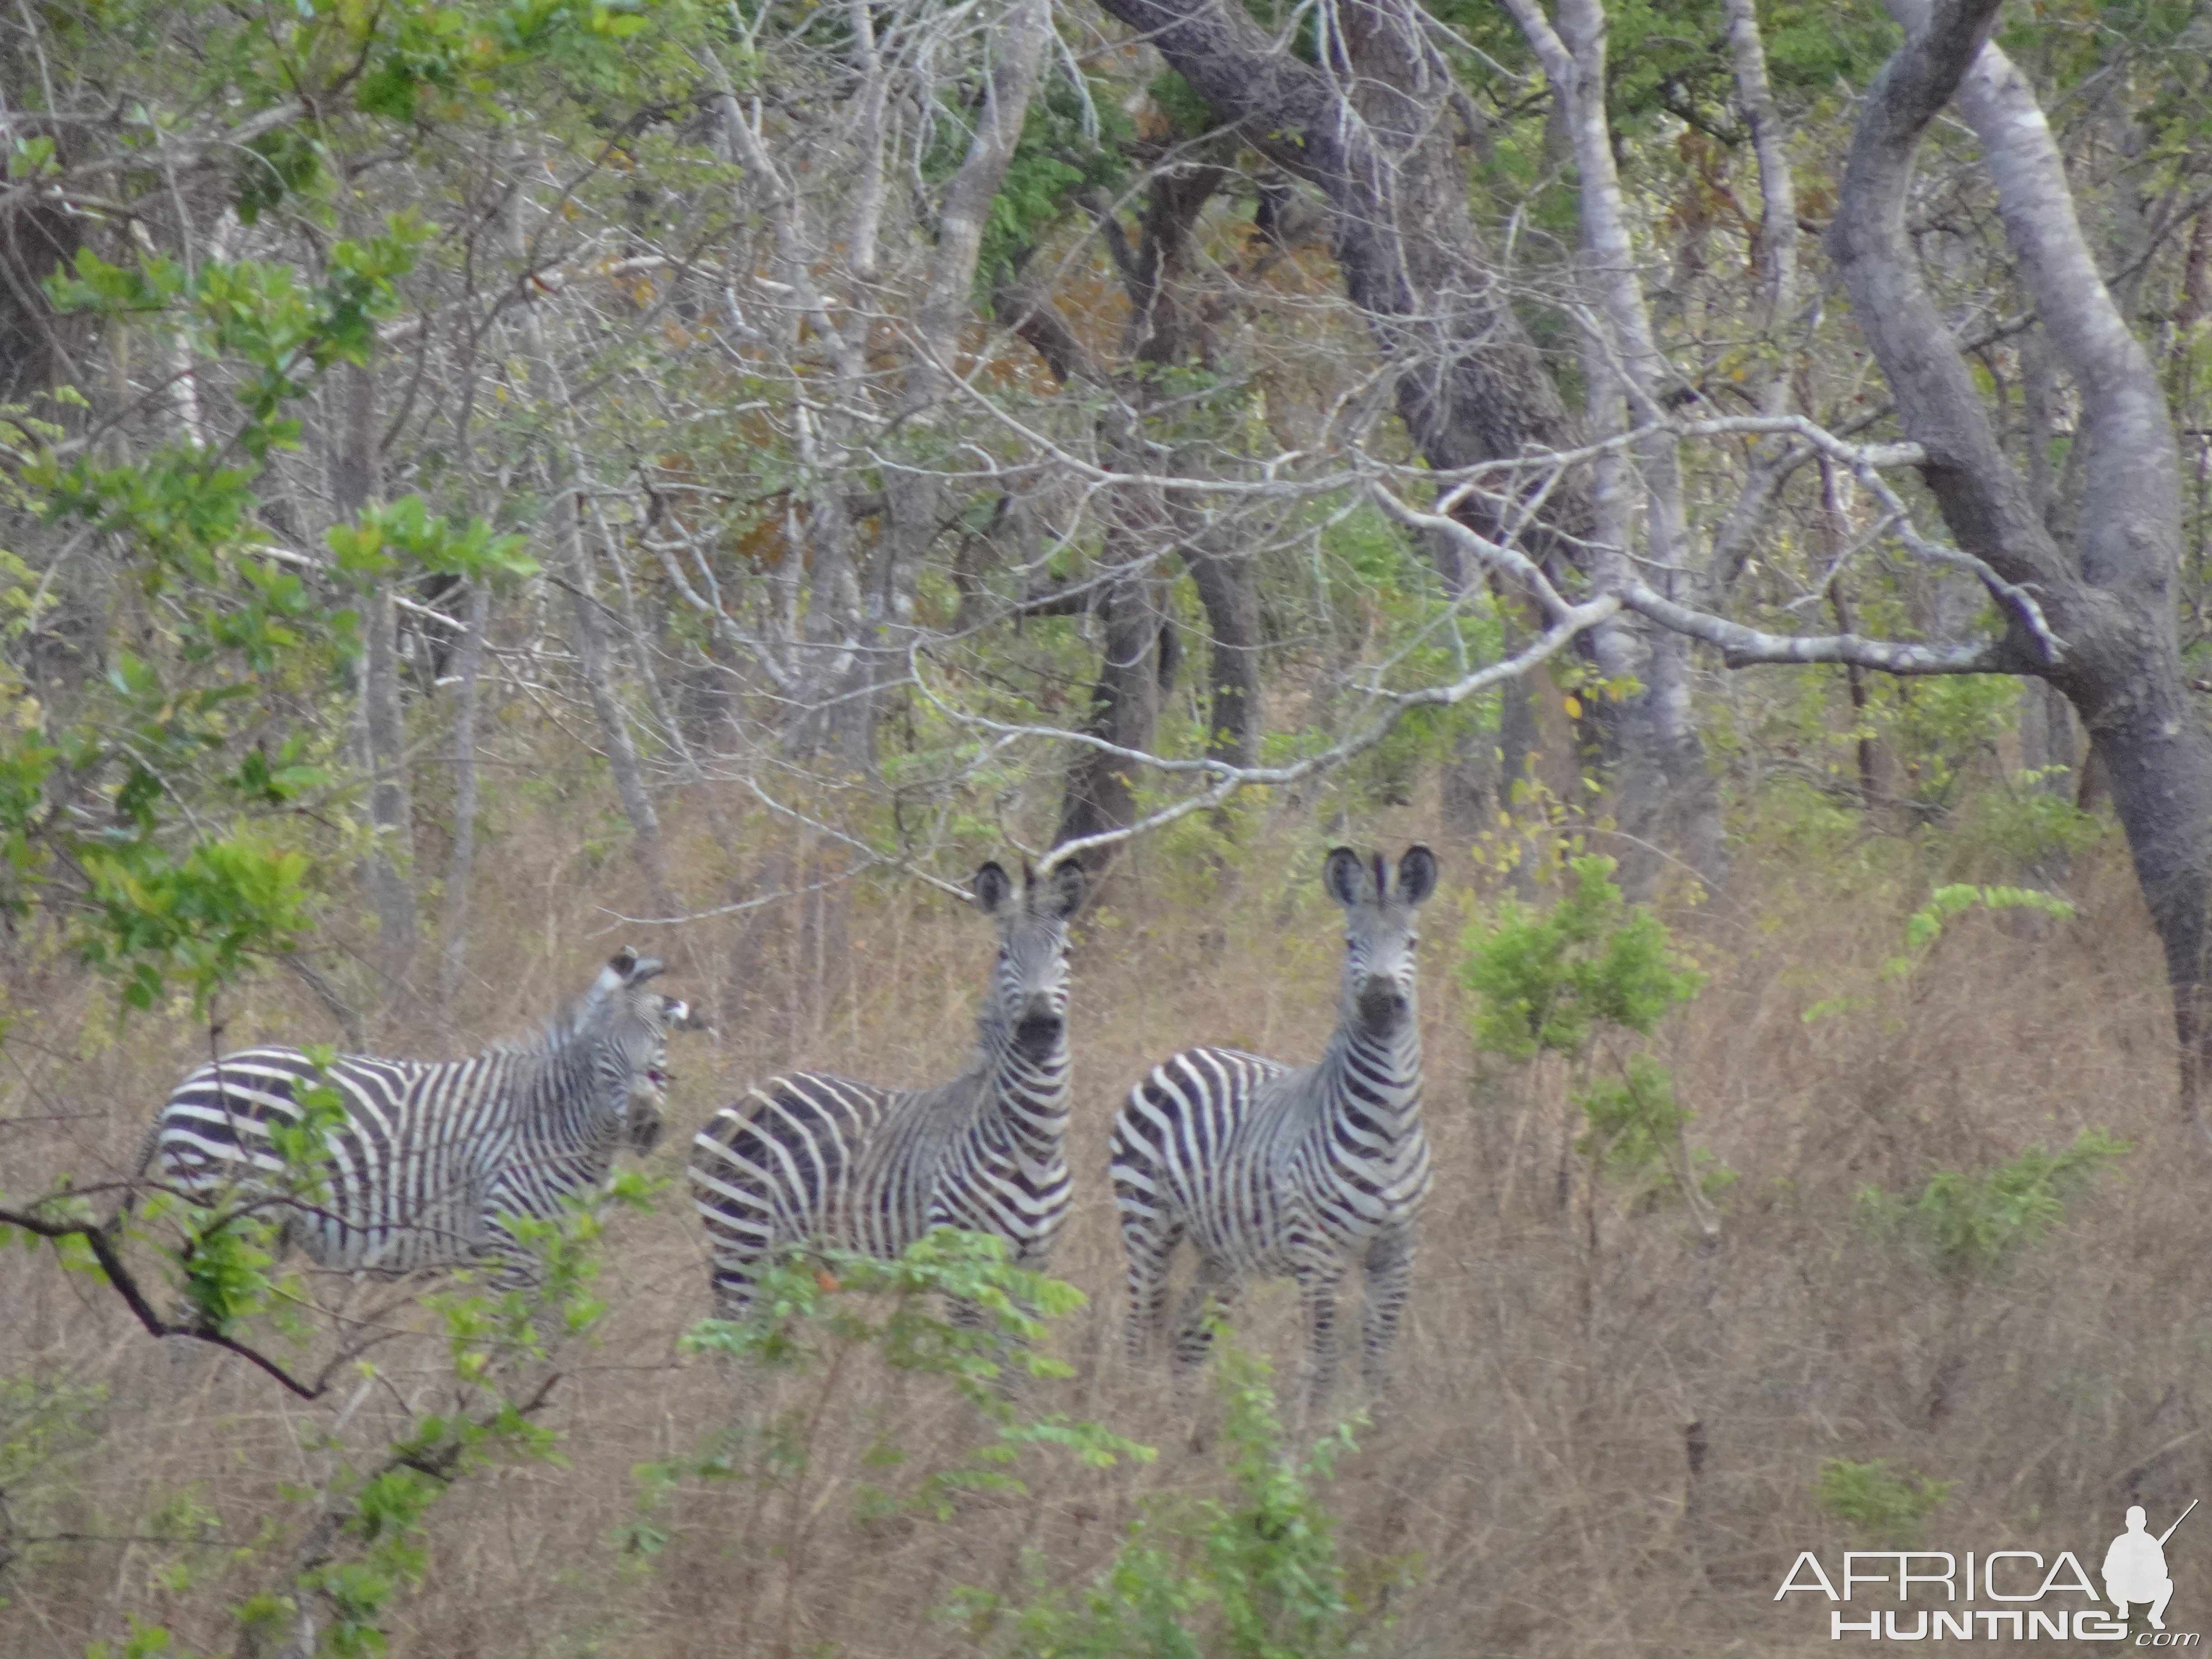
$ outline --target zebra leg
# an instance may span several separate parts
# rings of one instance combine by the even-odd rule
[[[478,1261],[491,1265],[490,1289],[498,1293],[535,1289],[541,1280],[540,1265],[537,1255],[511,1231],[508,1213],[501,1212],[489,1216],[473,1254]]]
[[[715,1303],[715,1316],[728,1322],[742,1322],[749,1316],[757,1290],[757,1273],[761,1263],[769,1253],[750,1234],[738,1232],[722,1223],[722,1218],[715,1212],[702,1211],[708,1249],[711,1287]]]
[[[1215,1322],[1225,1322],[1232,1315],[1244,1288],[1240,1278],[1210,1256],[1201,1254],[1196,1275],[1185,1297],[1173,1347],[1179,1383],[1187,1389],[1210,1352]]]
[[[1179,1224],[1158,1225],[1124,1212],[1121,1231],[1127,1256],[1128,1302],[1126,1336],[1126,1353],[1132,1368],[1142,1368],[1150,1361],[1166,1330],[1170,1268],[1184,1231]]]
[[[1366,1279],[1363,1310],[1363,1369],[1369,1390],[1377,1402],[1386,1401],[1391,1390],[1390,1352],[1395,1340],[1418,1246],[1418,1234],[1409,1226],[1382,1233],[1370,1244],[1365,1257]]]
[[[1302,1261],[1294,1273],[1307,1316],[1309,1329],[1309,1361],[1308,1415],[1318,1419],[1334,1388],[1337,1356],[1336,1324],[1338,1294],[1346,1271],[1346,1263],[1334,1255],[1315,1255]]]
[[[735,1267],[718,1258],[712,1271],[711,1282],[716,1302],[716,1317],[732,1322],[742,1322],[749,1316],[756,1289],[755,1280],[747,1270],[751,1263]]]

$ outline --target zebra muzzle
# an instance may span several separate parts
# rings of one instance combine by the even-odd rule
[[[1357,1006],[1361,1022],[1371,1033],[1379,1034],[1389,1030],[1407,1012],[1407,1000],[1394,981],[1370,978],[1358,993]]]

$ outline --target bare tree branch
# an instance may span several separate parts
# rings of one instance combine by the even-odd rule
[[[164,1319],[155,1311],[137,1279],[125,1265],[106,1226],[88,1222],[53,1220],[13,1208],[0,1208],[0,1225],[9,1225],[51,1241],[82,1237],[107,1280],[149,1334],[156,1337],[181,1336],[211,1345],[246,1360],[302,1400],[318,1400],[328,1390],[328,1377],[312,1384],[299,1379],[276,1360],[202,1323],[179,1323]]]

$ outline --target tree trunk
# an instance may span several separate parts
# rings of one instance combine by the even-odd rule
[[[477,741],[480,702],[480,680],[489,612],[489,586],[480,581],[472,585],[458,667],[460,684],[453,738],[454,793],[453,841],[443,896],[444,924],[438,988],[440,1007],[450,1011],[454,1006],[465,960],[471,883],[474,860],[479,781]]]
[[[605,617],[596,596],[596,563],[584,533],[577,489],[584,473],[566,392],[534,296],[524,301],[523,332],[531,389],[546,422],[546,448],[540,466],[548,499],[553,572],[569,593],[576,629],[576,653],[621,804],[633,830],[635,855],[646,878],[652,902],[663,915],[672,912],[659,817],[645,784],[642,766],[612,678]],[[510,257],[520,262],[526,250],[517,191],[505,227]]]
[[[1513,305],[1468,206],[1464,173],[1455,146],[1454,84],[1449,65],[1430,42],[1426,16],[1406,0],[1340,0],[1328,60],[1310,65],[1279,46],[1241,9],[1218,0],[1102,0],[1103,8],[1145,37],[1207,102],[1217,117],[1279,168],[1318,187],[1332,207],[1332,246],[1346,288],[1386,360],[1403,366],[1395,389],[1398,411],[1431,467],[1437,471],[1577,445],[1580,431]],[[1656,748],[1650,764],[1714,805],[1692,807],[1717,850],[1717,805],[1695,732],[1681,718],[1678,677],[1671,673],[1650,718],[1674,723],[1664,732],[1625,738]],[[1554,569],[1579,561],[1595,521],[1587,469],[1559,478],[1528,537],[1537,557]],[[1474,499],[1461,512],[1471,528],[1489,536],[1502,529],[1501,502]]]
[[[917,314],[893,429],[902,465],[885,469],[883,529],[859,598],[859,625],[825,724],[830,749],[849,764],[864,769],[873,765],[875,723],[888,690],[904,679],[923,562],[946,517],[946,486],[936,454],[963,329],[973,315],[972,295],[990,208],[1014,155],[1053,31],[1048,0],[1018,0],[995,40],[995,60],[969,147],[940,203],[937,245]]]
[[[551,535],[557,566],[572,600],[579,664],[602,736],[618,798],[633,830],[635,854],[655,906],[662,915],[672,914],[659,821],[645,782],[642,766],[611,675],[605,617],[596,593],[596,562],[581,529],[572,457],[562,457],[569,465],[549,478],[552,517]]]
[[[1585,365],[1591,388],[1593,434],[1610,437],[1660,420],[1671,372],[1659,350],[1638,269],[1605,107],[1606,23],[1601,0],[1559,0],[1556,33],[1533,0],[1506,0],[1542,64],[1564,111],[1577,169],[1584,282],[1602,325],[1587,342]],[[1720,802],[1689,714],[1687,641],[1637,617],[1622,615],[1601,626],[1592,641],[1598,664],[1610,680],[1635,679],[1639,688],[1612,709],[1616,817],[1622,836],[1621,883],[1632,897],[1647,898],[1676,848],[1708,887],[1725,884],[1727,866]],[[1670,599],[1692,599],[1698,585],[1687,565],[1688,532],[1675,440],[1656,430],[1636,441],[1633,454],[1615,449],[1592,465],[1593,574],[1601,585],[1614,586],[1633,573],[1632,527],[1644,526],[1642,562],[1654,587]]]
[[[396,595],[392,578],[378,577],[364,596],[356,738],[361,766],[368,780],[368,801],[371,845],[363,864],[363,876],[379,929],[374,963],[380,1000],[388,1011],[404,1004],[418,933],[416,903],[412,886],[411,807],[404,763],[404,728],[399,684]],[[337,409],[330,471],[333,503],[341,520],[356,520],[379,494],[374,374],[368,367],[344,364],[332,376]]]
[[[1870,88],[1853,143],[1829,240],[1858,321],[1892,385],[1906,433],[1927,452],[1923,472],[1957,542],[2011,584],[2033,584],[2052,631],[2066,644],[2055,660],[2009,609],[2008,643],[2019,671],[2042,676],[2067,696],[2090,732],[2105,764],[2145,900],[2164,947],[2180,1047],[2184,1114],[2201,1133],[2205,1060],[2205,907],[2212,878],[2212,741],[2181,669],[2174,592],[2181,541],[2177,443],[2154,372],[2101,279],[2076,219],[2061,158],[2031,91],[2001,51],[1985,43],[1998,0],[1959,0],[1928,13],[1893,4],[1912,33]],[[2008,240],[2058,362],[2081,392],[2086,496],[2075,556],[2062,555],[2027,485],[2008,460],[1941,313],[1923,283],[1904,218],[1914,156],[1923,131],[1954,94],[1987,154]]]
[[[1127,549],[1137,556],[1102,583],[1095,607],[1102,635],[1101,659],[1085,729],[1092,735],[1127,749],[1148,750],[1156,730],[1167,659],[1163,649],[1165,635],[1164,585],[1140,550]],[[1125,828],[1137,818],[1134,767],[1124,758],[1086,748],[1078,753],[1069,770],[1056,844]],[[1110,862],[1114,848],[1103,846],[1078,856],[1094,881]]]
[[[1091,605],[1101,634],[1100,661],[1085,731],[1126,750],[1147,750],[1152,745],[1165,681],[1172,677],[1173,649],[1158,551],[1170,538],[1166,512],[1157,491],[1146,486],[1123,486],[1110,501],[1105,551],[1109,561]],[[1134,766],[1123,757],[1086,748],[1079,751],[1070,767],[1055,845],[1126,828],[1137,820]],[[1102,423],[1103,447],[1116,469],[1142,469],[1141,410],[1125,404],[1110,410]],[[1090,878],[1085,890],[1095,895],[1117,848],[1110,843],[1078,855]]]
[[[1260,613],[1252,561],[1205,520],[1199,487],[1168,493],[1142,483],[1118,484],[1109,500],[1106,556],[1086,608],[1100,620],[1103,650],[1085,731],[1121,748],[1142,751],[1152,747],[1161,702],[1176,672],[1177,640],[1167,608],[1159,553],[1174,544],[1198,587],[1212,635],[1210,756],[1249,766],[1256,749]],[[1183,291],[1193,228],[1225,174],[1220,167],[1203,163],[1167,169],[1151,179],[1138,247],[1132,251],[1110,210],[1099,215],[1131,306],[1123,346],[1137,364],[1158,366],[1206,358],[1204,325]],[[994,297],[998,315],[1040,354],[1056,379],[1087,380],[1112,398],[1097,422],[1100,453],[1116,471],[1142,475],[1155,469],[1145,428],[1158,382],[1146,374],[1104,371],[1047,296],[1011,282]],[[1125,830],[1137,821],[1136,778],[1127,757],[1085,749],[1070,765],[1055,844]],[[1096,895],[1118,848],[1110,842],[1077,854]]]
[[[1215,550],[1203,530],[1182,542],[1182,556],[1206,613],[1210,641],[1210,698],[1207,756],[1239,767],[1250,767],[1257,762],[1260,701],[1261,617],[1255,563],[1247,551]]]

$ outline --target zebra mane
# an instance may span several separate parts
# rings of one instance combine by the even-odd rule
[[[990,1099],[994,1060],[980,1053],[957,1076],[941,1084],[911,1092],[906,1096],[907,1108],[916,1122],[928,1126],[927,1133],[954,1130],[980,1110]]]
[[[627,1012],[648,1023],[664,1020],[665,1006],[657,996],[623,996],[665,970],[658,958],[641,957],[626,947],[608,963],[588,988],[532,1032],[495,1042],[484,1052],[526,1060],[550,1060],[575,1045],[603,1036],[628,1002]]]

